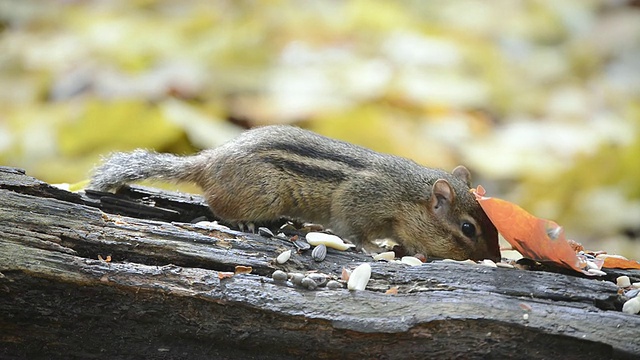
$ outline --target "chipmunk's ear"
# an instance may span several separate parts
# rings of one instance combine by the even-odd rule
[[[463,181],[467,184],[467,186],[471,187],[471,175],[469,171],[465,166],[459,165],[452,172],[453,176]]]
[[[438,215],[443,216],[446,214],[455,199],[455,193],[453,189],[448,181],[443,179],[439,179],[433,184],[432,188],[432,192],[430,201],[432,210]]]

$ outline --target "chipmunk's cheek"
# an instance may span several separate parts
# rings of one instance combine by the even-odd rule
[[[472,244],[470,239],[464,237],[458,236],[452,236],[448,242],[447,251],[445,258],[450,258],[456,260],[466,260],[474,257],[476,251],[475,244]]]

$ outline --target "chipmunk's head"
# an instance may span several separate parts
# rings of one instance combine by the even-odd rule
[[[439,241],[444,251],[443,255],[448,254],[452,258],[461,260],[468,259],[477,260],[490,259],[497,262],[500,258],[498,239],[498,232],[478,203],[470,190],[471,182],[470,172],[463,166],[458,166],[453,170],[451,179],[439,179],[432,185],[430,201],[430,209],[441,225],[448,230],[448,234],[443,234],[443,241]],[[437,254],[432,252],[432,256],[440,256]]]
[[[409,252],[424,253],[429,257],[451,258],[458,260],[470,259],[475,260],[490,259],[497,262],[500,258],[497,230],[482,209],[470,190],[470,173],[465,167],[459,166],[450,174],[445,173],[430,186],[428,197],[421,210],[422,214],[419,219],[414,218],[413,221],[421,221],[423,224],[413,224],[421,227],[421,236],[405,243]]]

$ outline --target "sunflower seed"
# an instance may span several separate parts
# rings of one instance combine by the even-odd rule
[[[493,261],[489,259],[485,259],[480,262],[480,265],[489,266],[487,267],[492,267],[496,268],[497,266],[497,264]]]
[[[283,252],[277,256],[276,261],[279,264],[283,264],[288,261],[291,255],[291,250],[288,250]]]
[[[401,262],[408,265],[413,266],[421,266],[422,264],[422,262],[418,259],[416,257],[410,256],[405,256],[401,258]]]
[[[269,229],[265,227],[259,227],[258,230],[258,234],[262,236],[269,237],[274,237],[274,236],[273,232]]]
[[[507,263],[501,262],[500,262],[496,263],[497,268],[498,267],[505,268],[509,268],[513,269],[515,267],[512,265]]]
[[[312,290],[316,289],[318,285],[317,284],[314,280],[308,277],[304,277],[301,282],[301,286],[306,288],[310,290]]]
[[[377,254],[372,258],[377,261],[383,260],[386,260],[391,261],[395,259],[395,252],[391,251],[387,251],[389,252],[384,252]]]
[[[588,269],[593,269],[600,270],[600,269],[597,264],[592,261],[587,260],[586,263]]]
[[[329,280],[329,276],[319,273],[312,273],[307,275],[307,278],[314,280],[319,287],[323,287],[327,285],[327,283]]]
[[[327,248],[325,244],[320,244],[313,249],[312,254],[312,258],[317,262],[322,262],[325,258],[327,254]]]
[[[586,271],[590,274],[594,275],[603,276],[607,275],[607,273],[603,271],[595,269],[589,269]]]
[[[292,222],[287,222],[280,227],[279,231],[284,232],[291,231],[295,231],[296,229],[296,228]]]
[[[354,269],[349,278],[347,286],[349,290],[364,290],[370,279],[371,273],[371,266],[367,263],[363,263]]]
[[[299,273],[292,273],[290,274],[291,278],[291,282],[296,285],[301,285],[302,280],[304,279],[304,275]]]
[[[275,270],[272,275],[272,279],[276,281],[286,281],[287,279],[287,273],[281,270]]]
[[[310,249],[311,247],[311,245],[306,241],[302,238],[298,238],[298,239],[294,241],[294,245],[301,251],[305,251]]]

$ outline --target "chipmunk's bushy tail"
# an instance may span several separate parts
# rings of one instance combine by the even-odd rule
[[[155,179],[175,181],[188,181],[193,180],[195,175],[193,171],[198,158],[194,156],[178,156],[171,154],[166,154],[158,153],[142,150],[136,150],[129,153],[115,153],[106,159],[105,162],[94,170],[88,189],[103,191],[108,191],[116,189],[128,183],[145,179]]]

